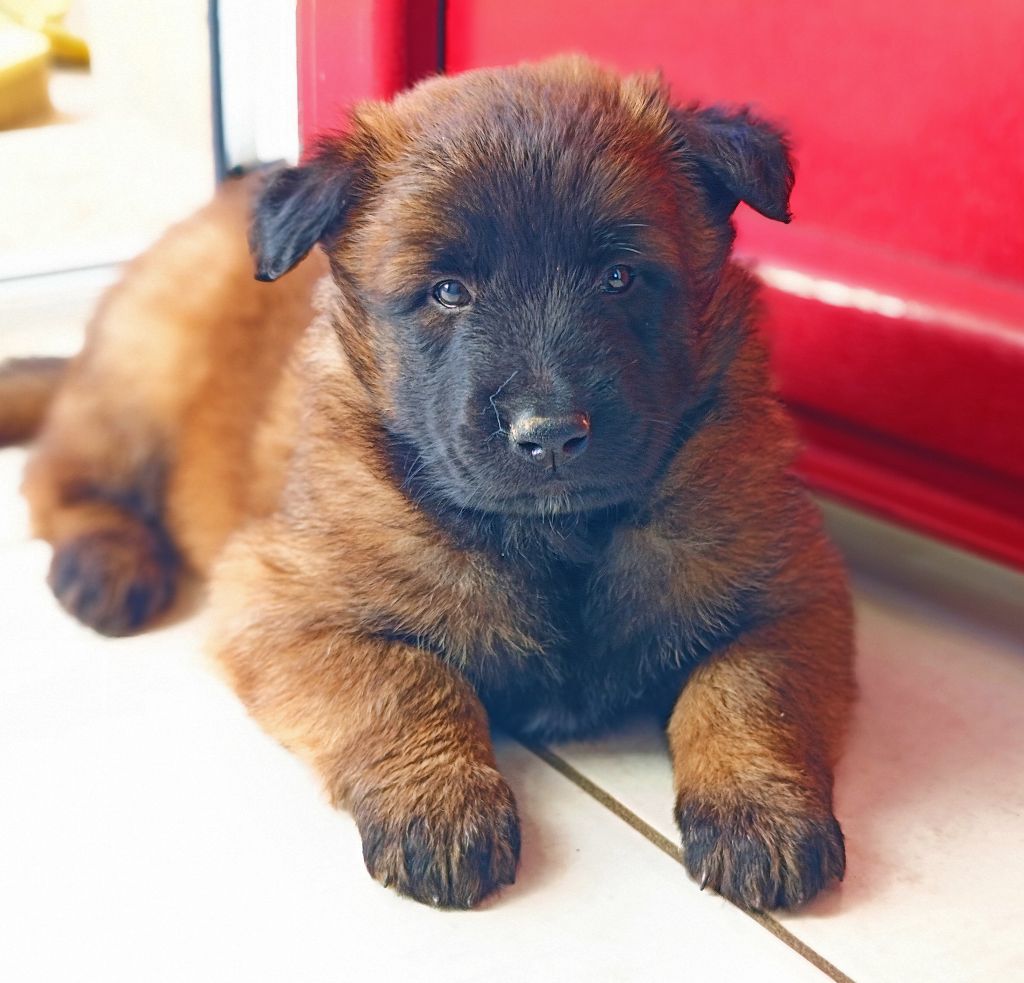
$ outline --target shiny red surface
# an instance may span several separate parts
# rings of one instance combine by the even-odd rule
[[[571,50],[585,52],[623,70],[661,69],[677,98],[751,105],[789,128],[799,161],[792,226],[778,226],[740,208],[738,252],[765,277],[765,323],[780,391],[798,414],[808,447],[799,468],[813,486],[1002,560],[1024,566],[1024,65],[1024,4],[1014,0],[974,0],[970,3],[863,0],[714,0],[664,0],[656,4],[628,4],[618,0],[446,0],[444,39],[446,72],[514,62]],[[358,98],[388,95],[431,70],[437,47],[437,3],[393,0],[300,0],[300,113],[304,135],[339,122],[339,109]]]
[[[918,449],[959,460],[964,467],[982,467],[1024,484],[1024,290],[1015,285],[984,278],[965,270],[890,252],[877,246],[855,245],[793,227],[785,251],[757,244],[755,235],[747,235],[742,244],[764,276],[765,329],[770,336],[773,368],[784,396],[794,406],[808,408]],[[788,290],[774,286],[776,279],[791,279],[798,278]]]

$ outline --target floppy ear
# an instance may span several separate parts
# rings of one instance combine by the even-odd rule
[[[256,280],[274,281],[299,263],[316,243],[329,243],[341,230],[349,204],[354,167],[340,155],[322,152],[305,165],[284,168],[271,175],[258,196],[253,211],[249,234],[249,246],[256,263]]]
[[[766,217],[783,222],[790,222],[789,199],[795,178],[788,143],[783,133],[772,125],[751,115],[747,109],[733,112],[713,107],[703,110],[688,109],[674,111],[682,154],[696,166],[698,180],[706,192],[716,220],[726,221],[741,200]]]

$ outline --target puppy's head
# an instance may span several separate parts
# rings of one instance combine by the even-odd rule
[[[320,242],[330,258],[337,291],[339,337],[394,439],[414,451],[409,462],[428,492],[454,506],[501,514],[542,515],[592,509],[640,499],[674,448],[687,413],[701,400],[702,315],[718,283],[732,239],[731,214],[741,200],[775,220],[787,221],[792,173],[784,140],[776,130],[742,112],[672,108],[656,77],[619,78],[579,58],[431,80],[388,104],[367,104],[357,109],[348,135],[326,140],[306,165],[277,173],[255,209],[251,238],[259,278],[275,280]]]

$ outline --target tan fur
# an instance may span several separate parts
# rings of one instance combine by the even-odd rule
[[[124,279],[107,294],[88,332],[87,341],[53,407],[26,479],[37,535],[52,539],[61,523],[60,511],[77,499],[76,490],[115,486],[134,491],[140,473],[155,459],[164,462],[168,524],[187,561],[199,571],[206,571],[228,536],[247,514],[272,506],[274,491],[254,495],[253,474],[266,471],[252,460],[252,435],[293,345],[311,317],[311,285],[326,269],[321,255],[312,255],[295,276],[270,287],[254,283],[244,233],[255,179],[227,183],[210,206],[174,228],[127,268]]]

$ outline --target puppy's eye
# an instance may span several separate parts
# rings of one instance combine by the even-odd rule
[[[627,266],[616,265],[607,271],[602,282],[602,290],[607,293],[621,294],[629,288],[634,278],[633,270]]]
[[[433,289],[432,294],[435,300],[443,306],[449,308],[460,308],[470,304],[471,296],[466,286],[458,280],[446,280],[436,284]]]

